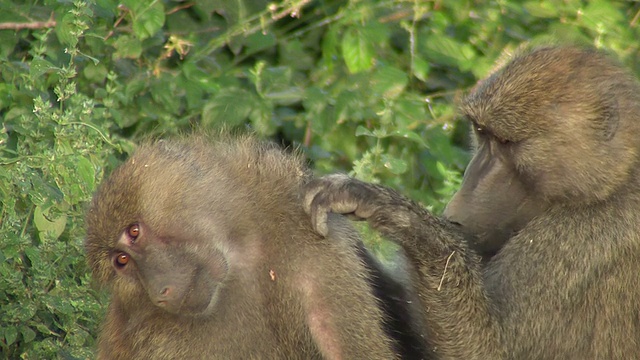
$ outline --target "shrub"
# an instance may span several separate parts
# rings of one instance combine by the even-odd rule
[[[284,144],[304,147],[318,173],[348,171],[364,180],[384,183],[402,191],[438,213],[460,183],[460,175],[468,159],[467,125],[456,120],[454,100],[488,72],[496,60],[523,42],[543,43],[552,39],[605,46],[636,71],[640,70],[638,51],[640,4],[629,2],[560,0],[475,2],[466,0],[438,1],[330,1],[290,0],[279,3],[255,0],[178,2],[154,0],[121,0],[16,2],[0,0],[0,113],[3,127],[0,133],[0,347],[3,358],[92,358],[96,333],[107,300],[104,293],[92,287],[82,248],[84,209],[101,178],[130,153],[139,139],[221,127],[249,127]]]

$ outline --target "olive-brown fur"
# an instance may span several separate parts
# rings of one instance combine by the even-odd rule
[[[417,286],[432,352],[438,359],[631,359],[640,355],[640,201],[640,86],[637,80],[607,55],[589,48],[549,46],[526,51],[477,85],[462,105],[462,112],[474,128],[476,148],[462,185],[445,210],[444,218],[439,218],[391,189],[335,174],[307,184],[305,205],[317,230],[325,235],[327,212],[353,214],[401,245],[414,266],[413,282]]]
[[[325,239],[315,233],[302,207],[300,188],[309,176],[300,156],[289,154],[251,136],[222,135],[185,138],[142,145],[128,161],[113,172],[96,193],[87,217],[86,249],[89,263],[98,282],[110,288],[112,298],[99,340],[98,359],[393,359],[397,356],[392,339],[385,332],[385,316],[372,292],[370,265],[363,260],[360,240],[348,222],[337,217],[331,220],[329,238]]]

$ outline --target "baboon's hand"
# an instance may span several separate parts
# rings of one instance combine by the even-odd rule
[[[354,179],[342,174],[335,174],[312,180],[305,187],[304,204],[305,210],[311,217],[312,224],[315,230],[320,234],[324,236],[328,235],[327,216],[329,212],[346,215],[357,220],[368,220],[380,207],[385,205],[385,198],[383,188],[376,185],[367,183]]]

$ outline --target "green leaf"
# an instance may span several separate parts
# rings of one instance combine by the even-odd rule
[[[171,78],[165,78],[157,82],[150,89],[151,94],[156,103],[160,105],[162,109],[166,110],[167,113],[172,114],[177,114],[179,113],[183,98],[182,96],[177,96],[180,89],[176,88],[175,79]]]
[[[439,174],[443,176],[441,177],[445,177],[448,176],[449,171],[445,166],[444,164],[439,161],[437,161],[436,164],[436,168]]]
[[[45,325],[43,324],[38,324],[35,326],[38,331],[39,332],[44,335],[49,335],[54,333]]]
[[[48,71],[56,68],[53,64],[46,60],[40,57],[35,57],[32,61],[30,65],[30,75],[33,77],[39,77],[41,76]]]
[[[16,33],[12,31],[0,31],[0,58],[4,59],[8,58],[11,53],[16,49],[15,45],[21,40],[19,36],[16,36]],[[15,21],[15,19],[8,19],[5,21]]]
[[[83,75],[91,82],[98,83],[102,82],[106,78],[108,71],[105,65],[99,64],[88,63],[83,71]]]
[[[4,335],[5,341],[7,345],[11,345],[12,344],[17,340],[18,332],[17,328],[13,326],[9,326],[4,329]]]
[[[589,28],[599,33],[608,30],[613,31],[618,27],[620,23],[624,22],[624,15],[616,7],[613,2],[600,0],[590,1],[582,11],[582,22]]]
[[[216,12],[220,14],[227,22],[231,26],[236,24],[244,19],[247,15],[247,9],[244,0],[235,0],[227,1],[219,0],[215,1],[214,5],[209,7],[215,7]]]
[[[396,175],[402,174],[406,172],[408,167],[406,161],[396,158],[391,155],[387,154],[382,154],[381,157],[384,167],[388,169],[392,173]]]
[[[316,86],[309,86],[304,93],[303,102],[304,109],[308,114],[315,115],[319,114],[324,111],[328,104],[328,94],[320,88]]]
[[[243,89],[237,88],[224,88],[211,100],[205,104],[202,113],[202,124],[206,127],[219,126],[223,124],[227,124],[233,126],[238,125],[243,121],[247,119],[254,106],[258,106],[257,101],[254,95]]]
[[[35,339],[36,335],[36,333],[30,328],[26,326],[22,326],[21,329],[22,337],[25,343],[29,343],[33,341]]]
[[[43,210],[40,206],[36,206],[34,213],[34,223],[36,227],[40,233],[41,237],[45,236],[53,240],[57,239],[62,233],[66,227],[67,217],[63,215],[59,217],[52,220],[49,220],[44,214],[48,211]]]
[[[316,64],[316,60],[313,55],[308,50],[307,44],[305,44],[298,40],[293,39],[279,46],[278,49],[281,64],[285,64],[293,69],[298,70],[306,70],[315,68]]]
[[[211,74],[204,71],[197,65],[187,60],[183,65],[182,71],[184,75],[185,81],[182,87],[187,89],[187,94],[195,93],[199,90],[205,91],[210,93],[214,93],[220,90],[221,86],[212,76]],[[191,103],[196,102],[196,99],[186,99]],[[201,95],[197,102],[199,103],[202,98]]]
[[[270,67],[263,69],[260,73],[259,78],[261,86],[261,93],[264,97],[281,105],[289,105],[299,101],[302,99],[303,91],[297,86],[292,85],[291,81],[293,74],[293,70],[287,66],[279,66],[277,67]]]
[[[274,134],[278,129],[281,124],[278,120],[274,120],[272,103],[265,101],[258,101],[258,104],[251,111],[249,117],[254,130],[259,134],[265,136],[270,136]]]
[[[428,148],[428,146],[422,137],[418,134],[412,131],[404,129],[399,129],[401,130],[396,130],[390,133],[390,135],[394,137],[398,137],[408,139],[420,145],[425,148]]]
[[[336,122],[341,122],[347,120],[358,120],[362,117],[360,113],[361,99],[355,92],[347,90],[339,93],[336,97],[335,109],[336,117]]]
[[[206,18],[208,21],[211,17],[211,13],[212,15],[215,11],[219,10],[219,0],[199,0],[198,2],[194,2],[194,8],[199,14],[203,14]]]
[[[73,346],[78,347],[84,344],[90,336],[86,331],[81,328],[77,326],[75,326],[72,331],[69,332],[68,336],[68,340],[69,344]]]
[[[335,59],[337,59],[339,54],[339,49],[338,51],[339,43],[338,33],[339,27],[337,26],[331,26],[326,32],[323,37],[321,46],[323,63],[329,70],[333,70]]]
[[[256,53],[265,49],[273,47],[277,44],[275,35],[271,32],[264,34],[261,32],[257,32],[250,35],[245,39],[246,53],[251,54]]]
[[[138,39],[143,40],[153,36],[161,29],[165,21],[165,12],[163,2],[158,0],[151,1],[139,1],[145,5],[139,7],[139,12],[134,13],[133,26],[134,33]]]
[[[390,66],[380,66],[373,76],[372,83],[373,89],[377,94],[381,94],[384,98],[393,99],[399,96],[404,90],[408,83],[408,77],[405,72],[397,68]]]
[[[114,59],[131,58],[136,59],[140,57],[142,52],[142,44],[140,40],[136,38],[126,35],[122,35],[117,39],[113,45],[116,50],[113,56]]]
[[[422,53],[426,58],[436,63],[452,66],[454,66],[464,71],[470,70],[473,66],[473,61],[475,58],[475,52],[470,44],[461,42],[449,37],[438,34],[426,37],[421,43]]]
[[[84,157],[80,156],[77,159],[77,173],[79,177],[90,193],[95,190],[95,170],[93,165],[90,160]]]
[[[373,45],[357,28],[351,28],[346,31],[341,43],[341,48],[343,56],[349,72],[353,73],[357,73],[371,69],[373,67],[374,59],[374,50]]]
[[[74,34],[77,30],[77,26],[75,24],[76,16],[71,13],[66,13],[58,23],[56,27],[56,34],[59,40],[65,45],[73,48],[77,45],[78,41],[78,34]]]
[[[34,247],[29,247],[24,250],[26,256],[27,256],[33,267],[38,268],[42,266],[42,257],[41,257],[39,249]]]
[[[549,1],[528,1],[522,5],[532,16],[543,18],[552,18],[557,16],[558,14],[557,6]]]
[[[415,98],[411,99],[402,97],[394,101],[392,110],[396,126],[400,129],[410,127],[408,128],[415,129],[415,124],[423,122],[427,116],[426,112],[427,112],[424,99]]]
[[[369,130],[363,126],[361,125],[360,125],[356,128],[355,135],[356,136],[365,136],[374,137],[374,134]]]
[[[428,63],[423,59],[419,57],[415,57],[413,63],[413,75],[415,75],[419,80],[423,81],[427,81],[428,76],[430,71],[430,67]]]

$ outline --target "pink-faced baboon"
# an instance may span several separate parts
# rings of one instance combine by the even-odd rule
[[[405,321],[400,329],[394,322],[410,320],[405,288],[384,272],[363,248],[357,234],[346,221],[337,216],[329,221],[328,240],[317,235],[303,209],[300,188],[310,175],[300,158],[250,136],[222,136],[192,137],[143,145],[101,185],[87,214],[87,256],[95,278],[110,289],[112,298],[99,340],[98,359],[394,359],[409,352],[420,352],[420,333],[409,333]]]

